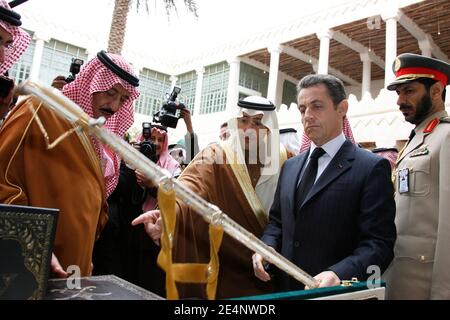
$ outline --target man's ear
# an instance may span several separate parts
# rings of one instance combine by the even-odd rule
[[[444,86],[442,82],[438,81],[437,82],[433,84],[430,88],[430,96],[432,100],[438,99],[442,99],[442,93],[444,89]]]
[[[348,101],[349,100],[345,99],[338,104],[337,109],[338,113],[343,117],[347,114],[348,108]]]

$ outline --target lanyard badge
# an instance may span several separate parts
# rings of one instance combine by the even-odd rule
[[[410,169],[406,168],[398,171],[398,189],[400,194],[401,194],[409,192],[409,170]]]

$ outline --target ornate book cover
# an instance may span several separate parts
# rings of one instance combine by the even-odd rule
[[[107,275],[103,276],[98,276],[84,277],[73,279],[50,279],[48,285],[48,293],[45,299],[48,300],[163,300],[164,298],[113,275]],[[79,288],[73,288],[76,281],[79,281]]]
[[[44,299],[45,295],[50,268],[50,264],[59,210],[43,208],[9,205],[0,204],[0,300]]]

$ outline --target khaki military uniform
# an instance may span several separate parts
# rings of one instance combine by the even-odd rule
[[[432,115],[415,128],[416,133],[399,155],[394,173],[395,177],[396,203],[397,211],[396,215],[397,239],[394,251],[395,257],[385,274],[385,279],[387,283],[387,299],[450,299],[450,122],[447,113],[443,111]],[[405,188],[399,185],[399,173],[404,175],[407,171],[408,192],[399,192]]]

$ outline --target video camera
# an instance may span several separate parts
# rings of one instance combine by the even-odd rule
[[[81,67],[84,63],[84,61],[82,59],[72,58],[72,63],[71,63],[69,72],[72,74],[70,75],[65,79],[66,83],[69,83],[75,80],[76,75],[80,72]]]
[[[157,161],[156,149],[156,145],[150,140],[151,136],[151,123],[147,122],[143,122],[142,125],[142,135],[144,139],[143,141],[136,145],[139,147],[139,151],[145,156],[152,161],[156,163]]]
[[[176,128],[179,117],[176,114],[177,110],[180,109],[186,108],[184,104],[180,103],[177,104],[176,101],[178,95],[181,91],[180,87],[175,86],[172,92],[165,103],[164,103],[162,107],[158,112],[153,115],[153,121],[161,124],[166,127]]]

